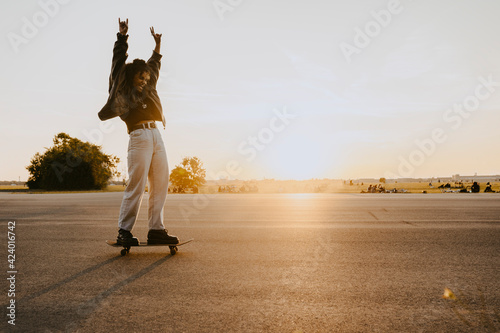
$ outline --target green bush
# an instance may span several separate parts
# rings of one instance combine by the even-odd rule
[[[116,171],[117,163],[120,161],[117,157],[105,154],[101,151],[101,147],[72,137],[65,133],[60,133],[53,138],[54,146],[47,149],[44,154],[36,153],[31,160],[31,164],[27,168],[30,174],[27,184],[30,189],[61,190],[88,190],[101,189],[105,188],[110,178],[119,175]]]

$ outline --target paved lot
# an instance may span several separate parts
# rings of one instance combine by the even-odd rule
[[[194,242],[181,247],[174,257],[163,247],[133,248],[128,256],[120,257],[118,248],[107,247],[104,240],[116,238],[116,223],[122,193],[32,195],[0,193],[0,215],[2,239],[7,239],[7,221],[16,221],[16,325],[14,331],[3,314],[0,331],[36,332],[100,332],[123,331],[148,332],[469,332],[500,331],[500,194],[387,194],[205,195],[169,195],[165,215],[167,228],[182,239],[195,238]],[[6,313],[8,285],[7,243],[2,241],[1,250],[3,282],[1,303]],[[147,195],[133,235],[146,239]],[[454,291],[459,299],[454,301],[441,299],[445,286]]]

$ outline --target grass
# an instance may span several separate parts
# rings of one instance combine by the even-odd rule
[[[370,183],[358,184],[349,185],[337,180],[310,180],[308,181],[259,181],[255,182],[259,189],[258,193],[360,193],[368,189]],[[445,190],[437,187],[447,183],[433,183],[433,187],[430,187],[428,182],[422,182],[400,183],[391,182],[386,184],[376,183],[371,183],[371,185],[381,185],[387,190],[397,189],[399,191],[403,189],[410,193],[422,193],[425,191],[428,193],[441,193]],[[200,189],[200,193],[217,193],[218,186],[214,185],[205,186]],[[493,191],[500,191],[500,182],[491,182]],[[486,187],[486,183],[480,183],[481,193]],[[472,185],[472,182],[463,182],[465,188]],[[242,182],[233,184],[240,188]],[[451,190],[460,190],[457,188],[451,188]],[[455,184],[451,183],[452,187]]]
[[[17,186],[4,185],[0,185],[0,192],[4,192],[21,193],[44,194],[50,194],[73,193],[95,193],[118,192],[124,192],[125,187],[121,185],[116,185],[108,186],[102,190],[94,190],[72,191],[58,191],[36,190],[31,190],[26,186],[19,185]]]
[[[369,183],[348,185],[338,181],[328,180],[313,180],[304,182],[296,181],[281,181],[265,182],[267,181],[255,182],[259,189],[258,193],[360,193],[367,190]],[[124,192],[125,186],[121,185],[111,185],[102,190],[72,191],[57,191],[35,190],[29,190],[26,186],[18,185],[20,186],[0,185],[0,192],[26,193],[41,194],[72,193],[95,193]],[[387,190],[397,189],[399,191],[403,189],[410,193],[422,193],[425,191],[428,193],[442,193],[444,190],[437,187],[445,183],[434,183],[432,188],[427,182],[396,183],[392,183],[380,184]],[[212,185],[207,185],[200,188],[200,193],[204,194],[211,193],[217,193],[218,186]],[[497,192],[500,191],[500,182],[491,182],[493,191]],[[486,183],[480,183],[481,194],[486,187]],[[466,188],[471,186],[472,182],[462,183]],[[450,188],[455,192],[459,188]],[[377,185],[380,183],[372,183],[372,185]]]
[[[392,183],[380,184],[387,190],[397,189],[398,191],[403,189],[411,193],[423,193],[424,190],[428,193],[441,193],[447,190],[456,191],[460,189],[453,187],[455,183],[450,183],[452,187],[451,189],[441,189],[437,187],[447,183],[433,183],[433,187],[430,187],[428,183],[424,182],[400,183],[394,183],[390,182]],[[362,190],[366,192],[368,187],[370,184],[367,183],[362,185],[358,184],[349,185],[347,184],[338,189],[338,193],[360,193]],[[490,183],[494,192],[500,191],[500,182],[490,182]],[[484,183],[479,183],[480,187],[480,192],[482,193],[486,187],[486,182]],[[465,188],[469,187],[474,183],[470,182],[464,182],[463,185]],[[381,183],[374,183],[370,185],[378,185]]]

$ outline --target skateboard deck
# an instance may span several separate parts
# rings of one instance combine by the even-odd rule
[[[125,245],[117,244],[116,240],[106,240],[106,243],[111,246],[116,247],[123,247],[123,248],[120,253],[123,256],[129,253],[131,247],[152,246],[168,246],[170,250],[171,255],[175,255],[178,250],[178,248],[177,247],[188,243],[194,240],[195,239],[188,239],[190,240],[183,241],[179,241],[179,243],[175,244],[149,244],[145,241],[141,241],[140,240],[139,245]]]

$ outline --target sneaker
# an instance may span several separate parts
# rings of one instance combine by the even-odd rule
[[[167,230],[163,229],[159,230],[149,230],[148,235],[148,244],[178,244],[179,242],[178,238],[177,237],[172,235],[168,235]]]
[[[117,240],[117,244],[121,245],[130,246],[135,246],[139,245],[139,241],[135,236],[134,238],[130,231],[123,229],[119,229]]]

